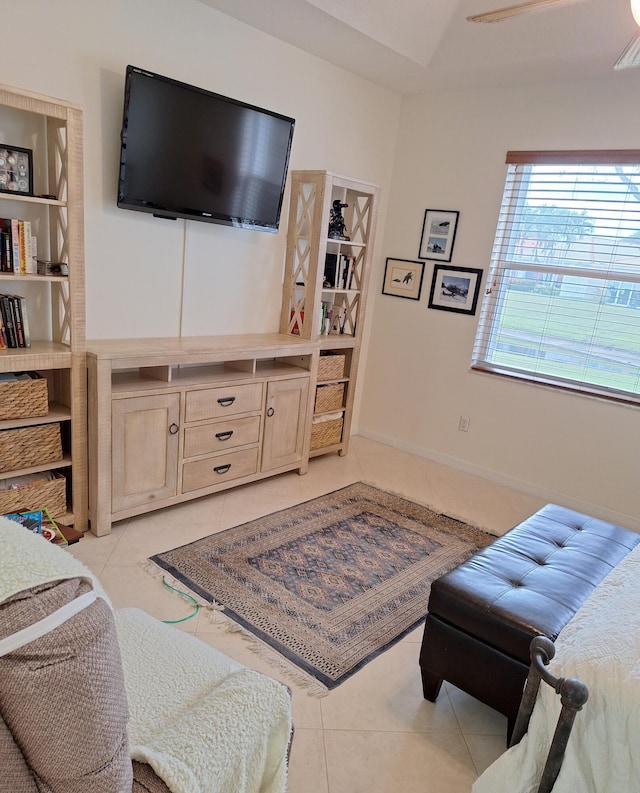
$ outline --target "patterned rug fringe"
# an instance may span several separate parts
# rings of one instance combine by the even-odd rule
[[[187,587],[178,579],[149,560],[139,563],[142,570],[146,573],[150,575],[155,579],[160,581],[164,580],[173,587],[187,594],[195,600],[201,608],[211,612],[220,612],[225,608],[220,604],[206,600],[196,593]],[[179,593],[173,593],[176,597],[180,597]]]
[[[225,632],[239,634],[250,650],[266,662],[275,667],[293,684],[304,689],[310,695],[317,698],[325,697],[330,692],[327,687],[289,661],[280,653],[258,638],[249,631],[231,619],[222,611],[208,613],[207,617],[214,625],[223,627]]]
[[[209,622],[216,627],[222,628],[225,633],[238,634],[243,640],[251,651],[281,672],[289,682],[304,690],[311,696],[318,698],[326,696],[329,692],[327,687],[289,661],[280,653],[263,642],[224,613],[224,608],[221,604],[209,602],[187,587],[179,580],[152,562],[148,560],[140,563],[142,570],[158,581],[164,580],[173,587],[195,599],[204,611]],[[180,597],[179,592],[174,592],[174,597]]]

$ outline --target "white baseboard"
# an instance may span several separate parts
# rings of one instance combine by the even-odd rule
[[[548,502],[558,504],[577,511],[624,527],[640,533],[640,518],[611,510],[600,505],[580,500],[559,492],[543,488],[521,480],[467,462],[420,446],[359,428],[357,434],[380,443],[474,475],[492,482],[531,494]]]

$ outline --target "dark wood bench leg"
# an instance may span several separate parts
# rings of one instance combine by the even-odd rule
[[[424,698],[432,702],[435,702],[442,686],[443,678],[434,675],[425,669],[421,669],[423,692]]]

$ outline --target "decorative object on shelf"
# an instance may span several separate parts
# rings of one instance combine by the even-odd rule
[[[439,265],[435,265],[428,306],[430,308],[475,315],[483,271],[479,269]]]
[[[388,257],[386,260],[385,271],[382,290],[382,294],[391,295],[416,300],[420,299],[424,275],[425,263],[421,262]]]
[[[342,209],[348,207],[348,203],[344,203],[337,199],[333,201],[330,217],[328,237],[332,239],[337,239],[345,241],[349,241],[350,237],[346,235],[346,228],[344,219],[342,215]]]
[[[16,146],[11,146],[7,144],[0,144],[0,192],[17,193],[33,195],[33,181],[32,150]]]
[[[37,259],[37,275],[56,276],[66,277],[69,273],[68,268],[68,264],[64,262],[57,262],[46,260]]]
[[[418,257],[422,259],[429,259],[443,261],[451,261],[459,214],[458,211],[435,210],[427,209],[425,213],[419,251]]]

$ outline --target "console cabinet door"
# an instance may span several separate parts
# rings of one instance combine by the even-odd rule
[[[309,379],[304,377],[287,380],[268,382],[267,392],[262,461],[262,471],[267,471],[302,460],[306,419],[307,415],[309,387]]]
[[[179,433],[179,393],[158,395],[114,400],[112,404],[112,509],[113,513],[136,506],[172,497],[177,494],[178,453]]]

